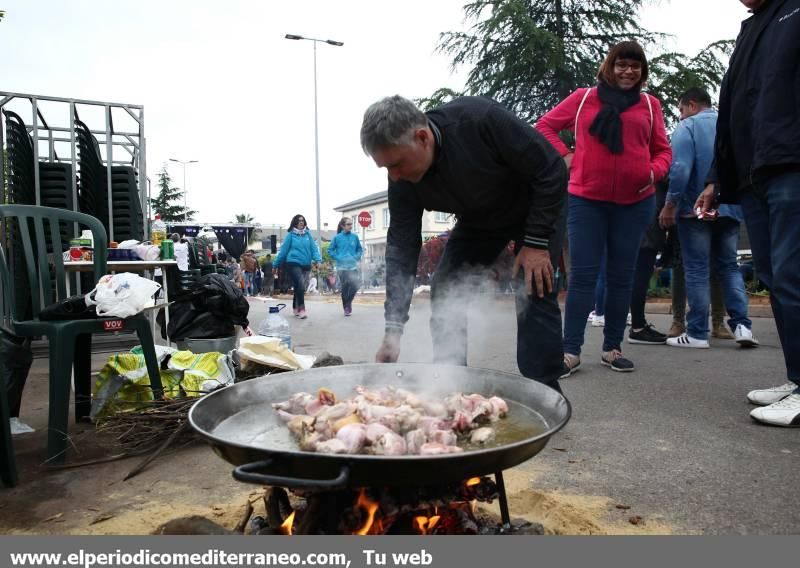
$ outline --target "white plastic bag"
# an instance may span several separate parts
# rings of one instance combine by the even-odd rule
[[[141,244],[136,246],[135,246],[134,250],[139,258],[146,261],[150,261],[159,260],[161,252],[159,247],[154,245],[148,244]]]
[[[131,273],[119,273],[114,275],[107,275],[102,277],[95,288],[86,297],[87,305],[96,305],[97,316],[126,318],[136,314],[153,303],[153,296],[161,287],[158,283]]]

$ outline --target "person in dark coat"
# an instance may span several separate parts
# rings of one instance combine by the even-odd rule
[[[788,381],[780,385],[752,391],[747,394],[749,402],[762,406],[751,411],[750,415],[755,421],[778,426],[800,426],[800,280],[800,128],[800,115],[798,111],[798,82],[800,78],[800,0],[739,0],[753,14],[743,22],[729,66],[721,86],[715,146],[714,166],[706,179],[708,184],[694,205],[704,211],[716,209],[718,203],[741,203],[758,277],[770,290],[772,308],[783,351]]]
[[[526,284],[517,287],[517,363],[522,374],[559,390],[558,379],[566,374],[561,343],[561,317],[553,275],[563,243],[567,173],[565,163],[550,143],[538,131],[493,100],[477,97],[460,97],[425,114],[408,100],[396,95],[372,104],[365,113],[361,129],[361,147],[389,176],[388,194],[391,223],[387,234],[386,271],[385,336],[375,357],[378,362],[395,362],[399,355],[401,335],[408,316],[422,239],[421,230],[424,209],[456,214],[457,220],[431,283],[431,328],[436,362],[467,365],[467,314],[461,294],[466,284],[481,281],[479,271],[486,272],[510,240],[516,241],[515,273],[521,270]]]

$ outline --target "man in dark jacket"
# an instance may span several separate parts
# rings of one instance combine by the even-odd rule
[[[715,152],[715,166],[708,177],[709,184],[697,200],[696,206],[708,210],[714,208],[716,199],[724,203],[741,202],[758,276],[770,289],[773,312],[783,350],[789,383],[748,393],[749,402],[762,406],[749,413],[757,421],[780,426],[800,426],[800,222],[800,130],[798,85],[800,81],[800,0],[740,0],[753,14],[742,25],[721,90]]]
[[[402,331],[408,315],[420,247],[423,210],[453,213],[458,218],[432,281],[432,305],[431,328],[436,362],[467,365],[467,304],[460,291],[491,265],[509,241],[515,240],[517,252],[513,273],[523,272],[526,285],[518,287],[517,302],[518,343],[517,361],[521,374],[559,390],[557,379],[565,374],[561,338],[561,316],[552,275],[563,243],[567,173],[564,161],[540,133],[492,100],[465,96],[424,114],[411,102],[397,95],[382,100],[367,108],[361,128],[361,145],[379,167],[386,167],[389,179],[389,205],[391,222],[387,236],[386,269],[385,336],[375,359],[381,362],[397,361]]]

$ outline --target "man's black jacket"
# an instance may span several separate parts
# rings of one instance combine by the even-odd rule
[[[739,192],[746,189],[761,176],[785,169],[796,169],[800,164],[800,0],[768,0],[755,14],[743,22],[729,66],[721,87],[716,141],[715,164],[708,181],[719,183],[720,200],[725,203],[737,203]]]
[[[462,97],[427,113],[437,144],[434,163],[419,183],[389,182],[390,225],[387,238],[386,265],[387,285],[385,311],[387,331],[400,332],[407,318],[421,242],[421,222],[423,210],[454,213],[460,227],[485,233],[487,237],[520,239],[525,246],[546,249],[559,217],[566,196],[567,174],[563,159],[541,134],[501,105],[489,99],[477,97]]]

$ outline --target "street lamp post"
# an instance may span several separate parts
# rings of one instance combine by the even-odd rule
[[[184,222],[188,221],[187,191],[186,184],[186,165],[199,162],[196,160],[192,160],[184,161],[173,158],[171,158],[168,160],[181,164],[183,167],[183,182],[184,204],[185,213],[184,214]]]
[[[328,39],[326,40],[311,38],[293,34],[286,34],[285,38],[291,40],[307,40],[313,42],[313,59],[314,81],[314,123],[315,145],[315,176],[316,198],[317,233],[318,245],[322,247],[320,199],[319,180],[319,161],[318,138],[318,115],[317,92],[317,66],[316,49],[317,43],[324,43],[334,46],[344,46],[343,42]]]

